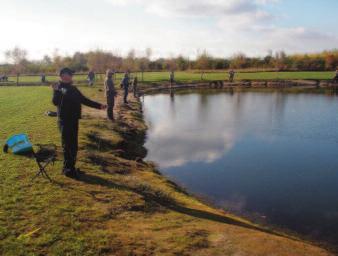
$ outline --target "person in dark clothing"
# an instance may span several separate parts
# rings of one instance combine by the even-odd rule
[[[79,120],[81,117],[81,104],[98,109],[105,109],[106,106],[96,102],[92,101],[84,96],[76,87],[72,85],[72,81],[73,71],[68,68],[63,68],[60,72],[60,80],[57,84],[53,85],[53,104],[57,106],[58,124],[61,134],[63,152],[64,156],[63,169],[63,174],[68,177],[75,178],[80,174],[79,170],[75,168],[78,146],[78,138]]]
[[[46,83],[46,76],[43,72],[43,74],[41,74],[41,83]]]
[[[333,80],[335,83],[338,83],[338,70],[337,68],[335,76]]]
[[[88,77],[86,78],[88,78],[88,82],[90,86],[93,86],[95,81],[95,74],[93,70],[92,70],[88,73]]]
[[[171,71],[169,78],[170,84],[171,87],[175,82],[175,75],[174,71]]]
[[[138,79],[136,75],[133,80],[133,93],[135,98],[138,96],[137,93]]]
[[[124,103],[127,104],[128,104],[127,98],[128,96],[129,91],[129,87],[130,81],[129,74],[130,73],[126,72],[123,79],[122,78],[121,84],[121,88],[125,89],[124,90]]]
[[[112,120],[113,122],[114,118],[113,111],[115,100],[116,93],[114,85],[113,77],[113,73],[111,70],[107,70],[106,74],[106,78],[104,84],[105,89],[105,93],[107,100],[107,113],[108,119]]]
[[[234,80],[235,75],[235,71],[234,70],[230,70],[229,73],[229,81],[232,83]]]

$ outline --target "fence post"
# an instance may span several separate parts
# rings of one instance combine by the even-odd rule
[[[18,72],[17,75],[16,86],[19,86],[19,78],[20,74]]]

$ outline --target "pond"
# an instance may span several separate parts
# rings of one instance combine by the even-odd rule
[[[216,205],[234,213],[249,217],[257,221],[295,232],[303,236],[322,241],[328,242],[332,245],[338,246],[338,97],[319,94],[288,94],[280,92],[248,92],[234,93],[207,91],[171,95],[163,94],[144,96],[144,110],[146,121],[149,127],[146,145],[148,152],[147,159],[157,163],[162,173],[186,188],[188,192],[204,197]]]

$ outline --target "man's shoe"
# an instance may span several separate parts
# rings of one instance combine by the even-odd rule
[[[77,175],[84,175],[87,174],[83,171],[81,171],[78,167],[75,171]]]
[[[76,179],[78,178],[77,172],[75,170],[69,169],[64,169],[63,172],[64,175],[69,178]]]
[[[68,168],[63,168],[62,171],[63,176],[64,175],[72,170]]]

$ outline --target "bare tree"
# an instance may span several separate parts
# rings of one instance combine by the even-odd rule
[[[150,60],[153,52],[151,48],[148,47],[146,50],[146,57],[149,61]]]
[[[44,55],[44,56],[41,62],[42,62],[43,65],[51,65],[53,63],[51,57],[47,56],[49,55]]]
[[[152,55],[152,49],[150,48],[146,48],[145,53],[145,57],[138,59],[138,69],[141,71],[142,81],[144,81],[144,72],[149,69],[150,60]]]
[[[17,74],[19,74],[24,71],[25,67],[25,65],[27,62],[27,51],[18,47],[15,47],[14,49],[6,51],[5,54],[5,56],[8,62],[13,64],[13,71]]]
[[[58,49],[55,49],[53,53],[53,62],[54,66],[53,64],[55,70],[57,71],[61,69],[63,65],[63,60],[58,51]]]
[[[123,66],[123,67],[125,70],[126,71],[131,71],[135,69],[135,60],[136,56],[135,51],[136,50],[132,49],[128,52],[127,57],[124,61]]]
[[[93,52],[89,52],[87,56],[88,60],[88,67],[96,72],[99,72],[104,73],[108,68],[112,68],[112,67],[114,63],[114,57],[112,53],[110,52],[106,52],[101,50],[97,50]]]
[[[244,69],[248,67],[249,67],[250,63],[248,62],[250,61],[248,57],[243,53],[239,52],[232,57],[231,62],[231,68],[240,69]]]
[[[204,74],[206,69],[210,69],[211,56],[208,54],[206,50],[205,50],[197,56],[196,63],[197,68],[201,71],[201,80],[205,79],[204,78]]]

